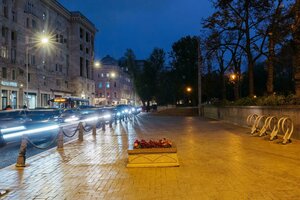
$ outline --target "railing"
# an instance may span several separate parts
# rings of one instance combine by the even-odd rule
[[[291,118],[285,116],[278,119],[276,116],[270,116],[262,115],[260,116],[256,114],[252,114],[247,117],[247,125],[252,128],[250,134],[254,136],[258,136],[260,137],[265,136],[269,137],[269,140],[272,141],[279,138],[278,135],[282,135],[282,139],[281,143],[284,144],[291,143],[291,139],[290,139],[292,135],[294,130],[294,126],[293,122]]]
[[[25,167],[26,165],[26,157],[27,145],[29,144],[38,149],[46,149],[53,145],[56,141],[57,143],[57,150],[59,151],[63,150],[64,146],[64,137],[71,138],[75,136],[78,131],[78,139],[79,141],[83,141],[84,137],[83,139],[84,132],[88,132],[92,131],[92,135],[96,136],[97,132],[97,128],[101,128],[103,132],[104,131],[106,130],[106,123],[107,122],[98,120],[91,126],[87,126],[85,122],[84,121],[80,121],[77,126],[75,130],[71,133],[67,133],[63,126],[57,126],[58,130],[57,134],[55,136],[48,144],[44,146],[40,145],[36,145],[35,143],[30,140],[26,134],[23,134],[21,143],[19,153],[16,164],[16,167]],[[136,115],[132,114],[130,115],[119,118],[119,121],[121,124],[121,121],[131,121]],[[113,124],[112,125],[113,120],[111,120],[108,124],[111,129]],[[116,117],[114,120],[115,124],[119,123],[117,118]]]

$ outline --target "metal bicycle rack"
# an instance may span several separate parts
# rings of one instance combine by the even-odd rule
[[[247,125],[252,128],[251,129],[251,135],[262,136],[270,135],[269,136],[269,140],[272,141],[275,139],[277,139],[279,134],[283,135],[282,140],[283,138],[282,144],[286,144],[291,142],[291,137],[294,130],[294,125],[292,119],[288,117],[282,117],[278,119],[276,116],[270,116],[262,115],[260,116],[256,114],[250,114],[247,118]]]

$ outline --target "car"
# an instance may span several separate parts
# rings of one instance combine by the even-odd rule
[[[29,136],[31,138],[43,139],[47,139],[53,135],[53,132],[49,133],[54,129],[58,128],[57,124],[54,119],[57,113],[50,109],[48,112],[41,110],[11,110],[9,111],[4,111],[0,112],[0,146],[4,145],[8,142],[21,140],[21,139],[24,134]]]
[[[133,113],[133,107],[130,105],[124,104],[120,104],[115,107],[116,117],[118,119],[122,119],[131,117]]]

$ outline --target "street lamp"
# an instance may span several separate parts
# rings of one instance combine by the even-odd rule
[[[95,61],[94,65],[97,69],[98,68],[101,66],[101,63],[98,61]]]
[[[29,99],[28,95],[29,91],[29,49],[30,47],[28,41],[26,44],[26,80],[27,78],[26,83],[26,105],[28,109],[29,107]],[[37,43],[43,45],[43,46],[48,44],[49,42],[49,37],[44,35],[40,37]]]

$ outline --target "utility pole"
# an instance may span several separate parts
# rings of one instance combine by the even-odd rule
[[[197,58],[198,62],[198,114],[199,116],[203,116],[201,104],[202,104],[202,83],[201,79],[202,75],[202,59],[200,45],[200,37],[197,38],[198,60]]]

